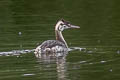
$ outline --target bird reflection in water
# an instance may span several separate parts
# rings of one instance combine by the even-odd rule
[[[68,52],[65,53],[65,52],[64,53],[50,53],[48,54],[46,53],[46,54],[42,54],[40,55],[41,57],[37,58],[40,63],[44,63],[45,65],[44,66],[39,66],[39,67],[41,70],[44,70],[45,69],[45,70],[48,69],[48,66],[49,66],[49,69],[53,67],[51,67],[53,65],[53,63],[56,65],[55,67],[56,68],[56,72],[57,72],[58,80],[66,80],[67,79],[67,74],[66,73],[67,73],[67,66],[66,66],[66,56],[67,56]],[[47,68],[45,69],[45,68]],[[43,64],[42,65],[43,65]]]
[[[67,80],[65,79],[66,77],[66,73],[67,69],[66,67],[66,63],[65,59],[66,61],[66,56],[68,53],[69,49],[67,44],[65,40],[64,39],[63,34],[62,36],[62,31],[66,29],[71,29],[75,28],[77,29],[81,27],[77,26],[76,26],[69,23],[69,22],[62,19],[58,21],[55,26],[55,32],[56,40],[49,40],[45,41],[40,45],[36,47],[38,48],[36,48],[34,53],[37,58],[42,61],[47,62],[51,62],[52,60],[54,61],[55,59],[57,67],[56,68],[58,76],[58,79],[61,80]]]

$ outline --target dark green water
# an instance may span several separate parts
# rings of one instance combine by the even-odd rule
[[[0,60],[0,80],[9,80],[7,79],[14,80],[119,80],[120,78],[120,9],[119,0],[81,0],[77,1],[73,0],[0,0],[0,52],[9,52],[15,50],[20,50],[27,49],[31,50],[36,48],[38,43],[48,40],[55,39],[54,32],[54,27],[57,21],[62,18],[69,21],[73,24],[80,26],[81,28],[77,30],[76,29],[72,30],[67,30],[63,32],[65,39],[70,47],[78,48],[78,50],[74,50],[69,53],[64,59],[48,60],[40,60],[35,57],[33,52],[25,54],[13,55],[6,55],[1,53]],[[80,51],[79,48],[86,48],[86,50]]]

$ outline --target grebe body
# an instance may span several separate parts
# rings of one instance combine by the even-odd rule
[[[75,28],[81,28],[78,26],[72,25],[68,22],[62,19],[58,21],[55,27],[56,40],[49,40],[45,41],[35,49],[35,52],[34,52],[37,57],[40,57],[42,55],[40,54],[51,53],[63,53],[68,51],[68,46],[65,40],[64,39],[63,34],[62,36],[62,32],[64,29]]]

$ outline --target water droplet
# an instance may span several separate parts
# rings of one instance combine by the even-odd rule
[[[20,56],[15,56],[18,57]]]
[[[107,61],[101,61],[101,63],[105,63]]]
[[[84,63],[88,61],[80,61],[80,63]]]
[[[31,76],[36,74],[23,74],[23,76]]]
[[[112,72],[112,69],[108,70],[111,72]]]
[[[90,63],[88,64],[92,64],[94,63]]]
[[[99,43],[102,41],[100,40],[96,41]]]
[[[17,33],[20,35],[22,35],[22,32]]]
[[[118,49],[117,54],[120,54],[120,51]]]

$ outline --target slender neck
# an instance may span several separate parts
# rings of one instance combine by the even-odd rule
[[[56,38],[56,40],[63,42],[66,46],[68,48],[66,41],[65,41],[61,31],[55,30]]]

